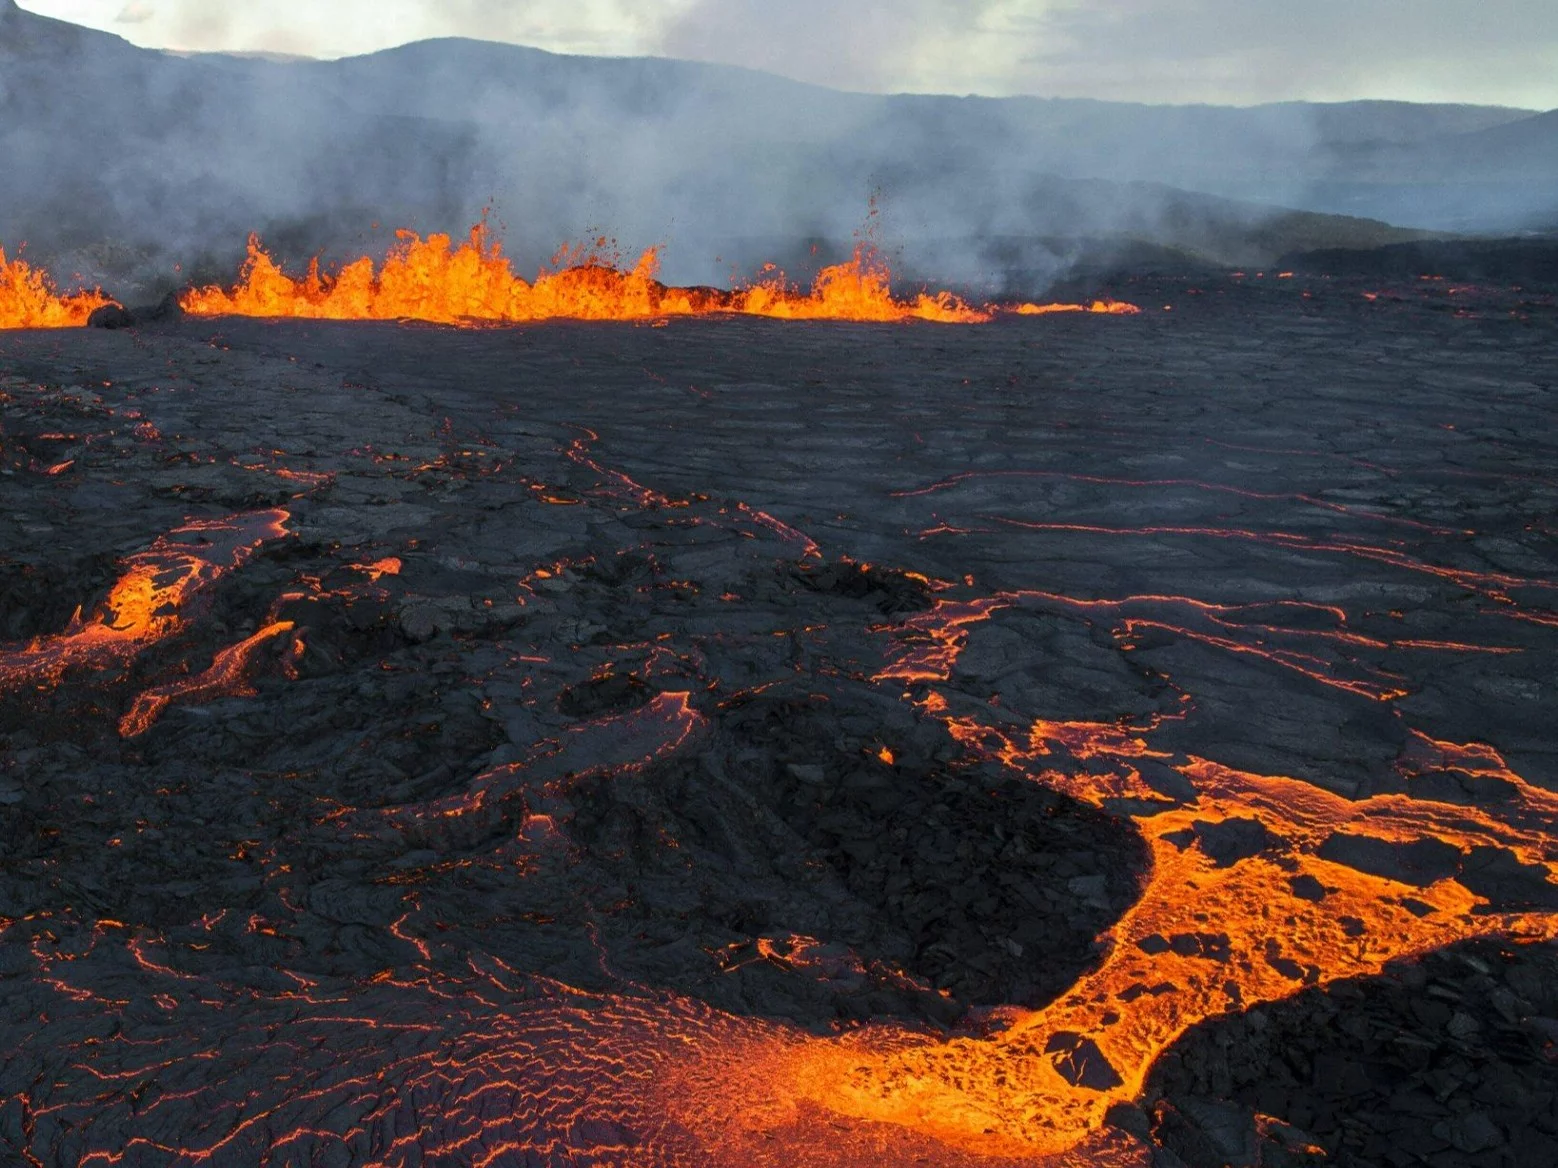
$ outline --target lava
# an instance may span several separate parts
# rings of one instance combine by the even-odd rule
[[[69,669],[120,665],[184,627],[186,606],[221,576],[244,563],[261,544],[287,536],[288,511],[274,510],[237,515],[221,520],[195,520],[157,539],[149,548],[128,558],[125,571],[92,617],[84,619],[79,610],[63,633],[37,639],[25,647],[0,649],[0,694],[29,685],[52,688]]]
[[[47,274],[20,259],[10,260],[0,246],[0,329],[37,328],[67,328],[84,326],[93,312],[114,302],[98,291],[82,291],[60,296]]]
[[[1062,533],[1130,537],[1177,536],[1266,543],[1291,550],[1352,556],[1451,582],[1498,604],[1492,611],[1507,618],[1547,624],[1554,619],[1552,613],[1518,608],[1510,596],[1511,590],[1558,591],[1558,583],[1534,577],[1517,576],[1509,573],[1455,568],[1428,563],[1399,549],[1328,537],[1316,537],[1297,532],[1160,524],[1130,527],[1068,522],[1039,522],[992,515],[988,519],[997,525],[1037,533]],[[968,534],[973,530],[940,524],[919,533],[921,538]]]
[[[254,654],[266,643],[295,628],[293,621],[273,622],[245,640],[218,652],[210,668],[196,677],[155,687],[138,696],[119,724],[121,737],[130,738],[144,734],[168,706],[178,701],[207,701],[222,697],[252,696],[255,692],[245,679],[245,673]]]
[[[1060,1154],[1076,1149],[1101,1127],[1108,1107],[1137,1097],[1156,1058],[1199,1020],[1290,996],[1308,986],[1379,972],[1388,962],[1481,935],[1558,939],[1558,864],[1552,856],[1551,833],[1558,798],[1523,781],[1491,746],[1442,742],[1415,732],[1405,765],[1417,773],[1442,767],[1505,783],[1513,795],[1492,811],[1391,794],[1352,802],[1301,780],[1243,772],[1205,759],[1150,748],[1152,727],[1035,721],[1025,734],[954,712],[948,695],[932,688],[917,700],[975,754],[999,761],[1071,797],[1102,808],[1123,797],[1147,808],[1131,816],[1152,849],[1153,866],[1140,898],[1104,939],[1104,962],[1043,1010],[1013,1012],[999,1035],[906,1046],[881,1027],[798,1050],[785,1070],[801,1093],[838,1114],[903,1125],[985,1155]],[[878,680],[934,683],[950,681],[969,626],[1019,598],[1011,596],[972,604],[945,603],[895,630],[900,650]],[[1492,903],[1475,877],[1479,865],[1497,859],[1523,876],[1540,906]],[[1176,770],[1196,791],[1189,801],[1166,800],[1137,769],[1147,760]],[[1060,766],[1056,746],[1079,759],[1110,762],[1109,774]]]
[[[1131,824],[1152,857],[1134,904],[1098,938],[1098,960],[1060,998],[1038,1008],[982,1008],[949,1033],[883,1018],[833,1034],[731,1013],[612,974],[594,915],[583,923],[604,978],[590,989],[510,967],[484,948],[504,926],[508,879],[569,862],[576,798],[592,783],[625,785],[665,758],[697,755],[714,711],[806,671],[788,660],[729,682],[698,663],[680,624],[610,648],[591,681],[621,674],[623,655],[662,656],[676,683],[632,710],[529,730],[528,714],[504,723],[504,755],[477,754],[469,772],[372,787],[369,801],[322,800],[269,844],[254,902],[162,929],[56,912],[0,924],[17,1007],[5,1064],[27,1070],[0,1088],[0,1131],[39,1163],[262,1162],[705,1164],[1015,1163],[1139,1168],[1152,1151],[1105,1120],[1111,1106],[1139,1100],[1153,1064],[1193,1026],[1474,937],[1558,938],[1558,797],[1524,778],[1520,760],[1406,702],[1400,652],[1511,657],[1529,649],[1428,635],[1441,627],[1390,623],[1352,594],[1275,582],[1245,604],[1169,594],[1162,580],[1088,578],[1098,592],[976,589],[971,559],[953,584],[914,573],[929,607],[885,621],[823,668],[913,705],[962,750],[934,755],[948,766],[998,767]],[[1047,717],[959,664],[970,643],[1035,618],[1090,632],[1094,646],[1138,665],[1137,642],[1187,639],[1224,660],[1255,659],[1399,730],[1380,793],[1353,800],[1293,775],[1240,769],[1171,745],[1196,708],[1195,677],[1151,673],[1153,713]],[[111,667],[190,629],[204,591],[287,528],[284,510],[189,522],[132,557],[104,603],[58,635],[0,651],[0,692],[57,685],[68,670]],[[610,438],[578,425],[548,432],[571,476],[565,489],[516,475],[503,506],[588,506],[590,522],[651,518],[624,539],[648,559],[680,524],[779,561],[730,580],[724,601],[767,586],[788,605],[794,568],[829,558],[801,507],[657,489],[644,470],[609,466]],[[1225,515],[1170,525],[1063,521],[981,518],[992,529],[1123,539],[1222,540],[1353,562],[1468,594],[1478,611],[1546,621],[1523,600],[1555,585],[1508,568],[1444,566],[1409,543],[1277,530]],[[501,650],[455,636],[421,648],[440,681],[433,700],[464,698],[472,676],[499,680],[489,700],[539,709],[531,683],[549,667],[606,648],[569,623],[542,641],[547,612]],[[249,692],[267,650],[293,630],[294,602],[326,595],[316,569],[309,593],[285,592],[257,633],[216,650],[208,667],[140,692],[118,721],[126,738],[143,733],[168,706]],[[1381,522],[1452,538],[1474,535],[1308,494],[1180,479],[981,469],[942,477],[896,498],[946,493],[977,477],[1016,476],[1301,506],[1309,519]],[[710,953],[726,973],[756,962],[816,980],[859,975],[865,964],[844,945],[763,924],[735,928],[749,939]],[[335,548],[334,568],[386,603],[364,607],[374,633],[392,637],[400,586],[425,580],[430,554],[413,540]],[[342,975],[294,924],[304,903],[317,916],[343,889],[329,867],[350,843],[386,843],[337,931],[376,963]],[[608,563],[613,544],[585,545],[526,559],[516,590],[549,604],[592,587],[587,563]],[[457,869],[495,915],[485,935],[450,920],[426,872]],[[902,770],[928,754],[863,717],[868,765]],[[501,458],[476,467],[467,453],[381,456],[424,472],[500,476]],[[228,927],[244,934],[228,966],[202,965],[209,934]],[[409,840],[428,855],[404,866],[378,865]],[[694,865],[693,844],[646,836],[632,846],[673,848]],[[1045,650],[1024,639],[1017,668],[1043,663]],[[371,656],[358,681],[405,668]],[[266,796],[304,783],[259,776]],[[726,635],[723,612],[692,640]],[[765,621],[751,639],[796,636]],[[78,1031],[70,1045],[55,1039],[62,1018]],[[363,733],[364,753],[384,748],[384,736]],[[627,616],[633,587],[611,585]],[[674,588],[699,586],[678,566]]]
[[[375,823],[386,818],[412,830],[447,832],[451,822],[492,811],[516,791],[526,791],[533,814],[545,819],[547,806],[583,774],[644,766],[675,753],[705,722],[691,706],[689,693],[662,693],[638,711],[584,724],[559,741],[538,742],[524,762],[502,766],[475,776],[465,792],[432,802],[369,812],[353,812],[331,818],[356,826]]]
[[[1059,303],[1047,304],[1026,303],[1019,305],[1013,310],[1017,315],[1028,316],[1037,316],[1059,314],[1128,315],[1140,315],[1142,310],[1132,303],[1104,299],[1092,301],[1088,304]]]
[[[249,239],[247,259],[238,284],[230,290],[212,286],[187,292],[180,303],[191,315],[348,320],[415,320],[458,325],[530,322],[560,318],[602,321],[639,321],[688,316],[745,315],[791,320],[826,320],[888,323],[915,320],[957,324],[988,323],[999,310],[972,306],[948,292],[920,293],[908,299],[893,296],[889,266],[869,244],[860,244],[849,261],[821,269],[809,291],[798,290],[772,267],[759,280],[737,290],[668,287],[657,280],[659,249],[647,249],[631,268],[619,267],[594,249],[563,249],[533,282],[517,276],[498,243],[479,225],[458,245],[449,235],[420,236],[404,230],[380,267],[364,256],[332,275],[322,272],[316,259],[303,277],[288,276],[254,236]],[[1089,306],[1023,304],[1014,310],[1021,314],[1080,311],[1127,316],[1140,311],[1130,304],[1101,301]]]

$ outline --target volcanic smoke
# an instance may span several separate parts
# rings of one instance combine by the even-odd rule
[[[522,277],[485,219],[465,235],[401,233],[383,256],[285,266],[285,217],[239,212],[224,238],[265,222],[231,283],[183,288],[153,322],[0,250],[0,969],[0,1158],[37,1167],[277,1164],[1027,1168],[1442,1168],[1550,1165],[1558,1091],[1558,798],[1551,661],[1558,660],[1553,297],[1515,285],[1308,276],[1302,265],[1083,278],[1167,313],[1107,296],[1051,304],[938,289],[1053,287],[1048,278],[906,288],[869,233],[804,287],[771,264],[728,289],[663,283],[660,247],[623,259],[600,237]],[[1385,984],[1411,988],[1407,1027],[1370,1012]],[[526,327],[553,320],[675,327]]]

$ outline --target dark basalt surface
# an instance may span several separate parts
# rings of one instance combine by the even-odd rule
[[[600,777],[576,788],[571,836],[602,883],[626,889],[633,906],[612,919],[604,935],[616,969],[696,995],[724,1009],[770,1013],[804,1022],[895,1014],[951,1024],[967,1003],[1039,1005],[1061,993],[1094,958],[1093,940],[1133,898],[1146,852],[1115,822],[993,767],[984,774],[934,761],[956,752],[885,702],[876,709],[832,686],[832,692],[766,693],[716,714],[716,731],[695,757],[663,763],[634,778]],[[893,764],[837,744],[843,721],[875,716],[877,736],[897,747]],[[703,922],[701,945],[715,960],[702,962],[689,948],[685,905],[690,895]],[[765,954],[757,939],[798,935],[826,942],[819,950],[786,941],[781,954]],[[1091,899],[1078,898],[1067,885],[1080,876],[1098,881]],[[931,744],[930,758],[914,747]]]
[[[518,1010],[558,992],[632,1004],[676,999],[824,1033],[882,1020],[927,1032],[978,1033],[994,1005],[1049,1002],[1100,958],[1095,940],[1136,898],[1147,856],[1131,821],[1088,809],[971,750],[922,704],[924,685],[889,673],[908,624],[936,603],[1022,589],[1032,598],[971,627],[946,690],[990,724],[1151,722],[1155,750],[1313,783],[1351,800],[1389,793],[1471,806],[1501,797],[1497,779],[1403,768],[1416,729],[1445,742],[1490,744],[1527,782],[1557,790],[1558,308],[1531,292],[1219,278],[1114,288],[1149,309],[1142,317],[1009,319],[981,328],[885,327],[722,320],[492,330],[164,319],[121,330],[0,336],[0,654],[98,611],[127,558],[188,521],[284,507],[289,532],[201,591],[174,634],[128,658],[0,691],[0,1160],[63,1166],[97,1151],[136,1165],[191,1163],[219,1141],[231,1163],[365,1163],[412,1129],[424,1163],[462,1163],[470,1130],[513,1163],[706,1163],[643,1115],[581,1128],[567,1082],[533,1087],[546,1108],[473,1106],[475,1072],[431,1088],[373,1026],[425,1024],[456,1045],[496,998],[461,988],[481,970]],[[1551,949],[1481,945],[1202,1026],[1163,1060],[1141,1105],[1113,1116],[1162,1165],[1307,1163],[1306,1142],[1348,1165],[1550,1164],[1558,972]],[[1474,857],[1351,853],[1339,840],[1336,862],[1414,880],[1458,878],[1499,905],[1551,908],[1551,889],[1528,869],[1472,871]],[[239,691],[175,697],[145,733],[122,738],[120,721],[147,689],[203,674],[218,653],[282,620],[293,627],[254,647]],[[1269,846],[1231,820],[1188,841],[1234,865]],[[1197,797],[1179,771],[1140,764],[1168,807]],[[1102,775],[1108,761],[1056,747],[1050,766]],[[368,1078],[402,1096],[352,1111]],[[1196,602],[1226,606],[1214,639]]]
[[[1191,1164],[1372,1166],[1383,1165],[1547,1166],[1558,1162],[1558,954],[1551,947],[1520,949],[1480,941],[1394,968],[1378,979],[1338,985],[1200,1027],[1162,1060],[1149,1085],[1147,1103],[1157,1138]]]

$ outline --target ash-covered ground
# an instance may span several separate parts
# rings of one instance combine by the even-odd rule
[[[1168,1052],[1077,1160],[997,1148],[1001,1163],[1530,1166],[1558,1163],[1558,956],[1497,938],[1558,912],[1551,792],[1558,792],[1558,311],[1550,297],[1503,289],[1219,279],[1117,288],[1148,309],[1140,318],[1050,317],[963,328],[692,320],[651,327],[562,324],[495,330],[183,320],[126,330],[0,336],[0,1160],[24,1165],[986,1163],[969,1142],[818,1105],[770,1118],[762,1052],[881,1035],[884,1044],[982,1041],[1098,970],[1155,870],[1143,823],[1213,805],[1207,775],[1284,776],[1361,816],[1427,809],[1472,842],[1337,831],[1312,847],[1258,809],[1195,820],[1178,845],[1217,872],[1267,864],[1317,913],[1358,886],[1467,943],[1425,959],[1381,919],[1333,913],[1386,972],[1339,982],[1284,921],[1213,920],[1139,948],[1204,967],[1228,996]],[[1075,1035],[1041,1051],[1074,1091],[1106,1096],[1128,1072]],[[974,725],[1032,738],[1042,769],[983,746]],[[1245,956],[1254,937],[1292,986],[1273,1003]],[[1173,971],[1121,995],[1120,1013],[1177,988]],[[684,1049],[723,1052],[722,1071],[679,1072]],[[1444,915],[1450,892],[1468,899],[1465,930]],[[148,608],[122,584],[141,565]]]

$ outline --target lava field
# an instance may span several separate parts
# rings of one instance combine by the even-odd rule
[[[167,315],[133,328],[0,332],[0,1163],[39,1166],[856,1166],[1543,1168],[1558,1149],[1558,304],[1507,288],[1253,277],[1121,285],[1141,315],[1009,315],[977,324],[838,323],[721,316],[480,328]]]

